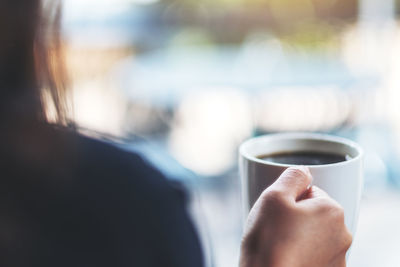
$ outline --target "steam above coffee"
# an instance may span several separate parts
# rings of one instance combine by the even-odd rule
[[[310,151],[298,151],[294,152],[284,152],[262,155],[256,157],[262,160],[275,163],[293,165],[320,165],[331,164],[346,161],[352,158],[348,155],[343,155],[339,154],[329,153]]]

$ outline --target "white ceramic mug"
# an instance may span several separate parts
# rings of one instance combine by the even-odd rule
[[[363,154],[361,147],[352,141],[342,138],[329,135],[309,133],[283,133],[281,134],[274,134],[253,138],[244,142],[240,147],[240,153],[239,166],[242,185],[242,195],[244,204],[245,218],[257,199],[264,190],[275,181],[284,170],[292,165],[275,163],[262,160],[256,157],[260,156],[282,152],[298,152],[303,151],[314,152],[331,153],[345,155],[349,155],[351,159],[337,163],[321,165],[312,165],[308,166],[313,177],[313,184],[324,190],[344,208],[345,220],[346,225],[353,235],[355,234],[357,220],[363,184],[362,162]]]

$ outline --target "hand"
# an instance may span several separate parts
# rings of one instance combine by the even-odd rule
[[[307,167],[292,167],[283,172],[276,182],[264,191],[254,205],[249,214],[241,247],[240,267],[346,267],[345,255],[352,242],[352,237],[344,223],[344,215],[342,207],[322,190],[315,186],[310,187],[312,177]]]

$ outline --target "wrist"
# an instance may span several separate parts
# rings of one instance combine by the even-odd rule
[[[280,247],[276,245],[273,248],[259,247],[255,245],[251,245],[244,243],[242,243],[240,259],[239,263],[239,267],[300,267],[300,261],[296,261],[296,255],[289,253],[287,253],[288,249]]]

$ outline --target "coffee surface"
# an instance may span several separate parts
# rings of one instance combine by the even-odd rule
[[[331,153],[327,153],[308,151],[300,151],[298,152],[286,152],[278,153],[263,155],[258,156],[259,159],[275,163],[285,164],[292,165],[320,165],[336,163],[345,161],[350,159],[350,156]]]

